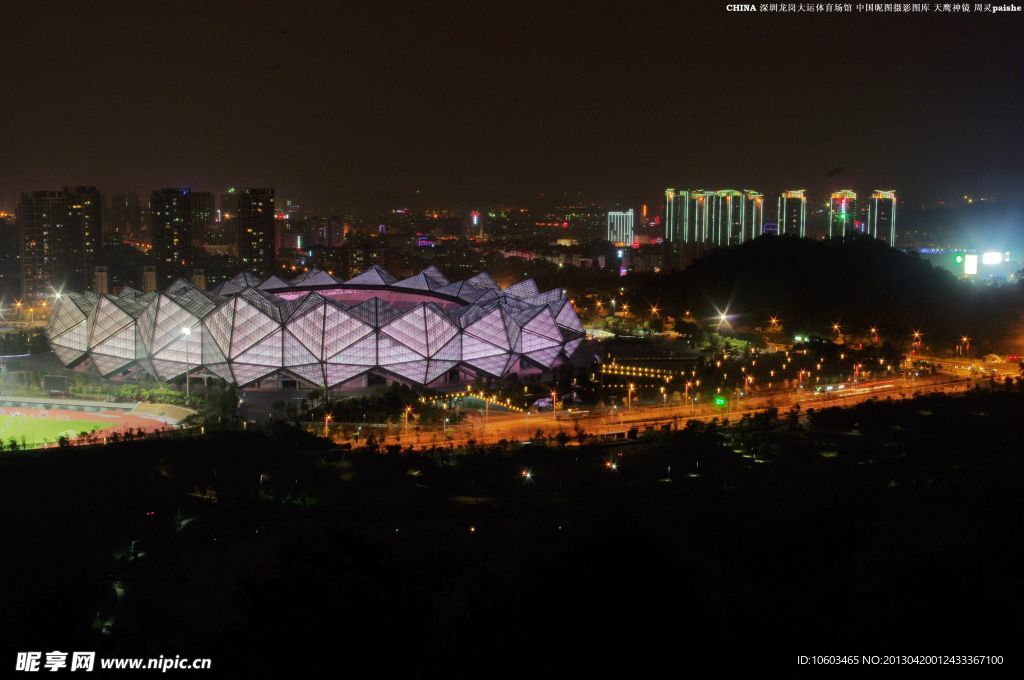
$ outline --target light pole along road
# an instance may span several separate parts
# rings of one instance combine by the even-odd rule
[[[483,422],[476,435],[471,434],[478,428],[464,426],[456,430],[420,431],[413,436],[399,432],[387,436],[382,444],[400,444],[403,448],[426,449],[432,446],[465,445],[471,438],[478,445],[517,440],[521,441],[539,429],[545,436],[554,436],[563,431],[573,440],[577,426],[589,437],[627,433],[632,428],[644,429],[668,425],[681,426],[690,420],[704,421],[728,419],[734,421],[745,415],[752,415],[775,407],[782,414],[798,403],[803,414],[810,408],[820,409],[835,406],[847,406],[874,399],[910,397],[912,393],[959,392],[969,390],[981,381],[955,376],[940,374],[917,379],[913,384],[909,378],[895,378],[868,386],[852,385],[844,391],[818,393],[804,389],[778,391],[745,396],[745,407],[728,411],[724,407],[711,404],[694,405],[685,401],[679,404],[639,406],[634,403],[630,413],[617,412],[618,418],[609,418],[610,412],[559,418],[550,411],[515,413],[490,411],[486,426]]]

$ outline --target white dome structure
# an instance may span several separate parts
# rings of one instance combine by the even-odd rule
[[[540,292],[532,278],[503,289],[485,272],[463,281],[449,282],[435,266],[400,281],[376,265],[345,282],[314,269],[289,282],[274,276],[262,281],[244,272],[206,293],[180,278],[162,292],[143,294],[129,288],[114,296],[88,292],[64,294],[57,301],[46,333],[51,347],[63,364],[70,367],[89,360],[104,377],[138,366],[164,381],[201,368],[241,387],[283,372],[312,385],[332,388],[377,371],[421,386],[441,382],[455,368],[498,378],[526,368],[550,369],[575,352],[584,334],[579,318],[561,290]]]

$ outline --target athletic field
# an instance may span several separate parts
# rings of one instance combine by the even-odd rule
[[[62,434],[67,434],[70,439],[76,437],[82,432],[88,432],[108,427],[112,424],[107,421],[76,419],[60,419],[52,417],[42,417],[23,415],[0,415],[0,441],[6,446],[10,439],[16,439],[20,447],[23,438],[27,447],[56,442]]]
[[[59,409],[44,409],[20,407],[0,407],[0,441],[6,449],[13,437],[21,448],[23,436],[26,449],[55,444],[63,433],[73,440],[82,432],[97,432],[99,436],[109,433],[134,429],[150,431],[167,428],[163,423],[150,419],[123,412],[106,411],[98,412],[87,412]]]

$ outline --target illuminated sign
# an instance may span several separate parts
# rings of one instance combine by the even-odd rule
[[[977,274],[978,270],[978,256],[975,254],[967,254],[964,259],[964,274],[968,276]]]
[[[990,266],[1001,264],[1003,260],[1003,256],[1002,253],[993,251],[994,252],[986,252],[982,254],[982,264]]]
[[[724,407],[728,404],[727,398],[721,395],[717,395],[714,399],[715,406],[720,407]]]

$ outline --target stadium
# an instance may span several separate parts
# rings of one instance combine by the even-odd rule
[[[579,345],[585,332],[574,308],[561,289],[541,292],[531,278],[502,289],[487,272],[452,283],[434,266],[401,281],[376,265],[351,279],[342,281],[314,268],[289,282],[274,276],[262,281],[244,272],[206,292],[179,278],[162,292],[143,293],[127,287],[116,295],[78,292],[59,294],[46,332],[50,346],[65,367],[92,366],[104,377],[129,376],[140,369],[163,381],[194,373],[217,376],[240,387],[286,382],[328,388],[365,386],[370,375],[425,386],[439,386],[487,376],[498,378],[514,373],[546,371],[566,360]]]

